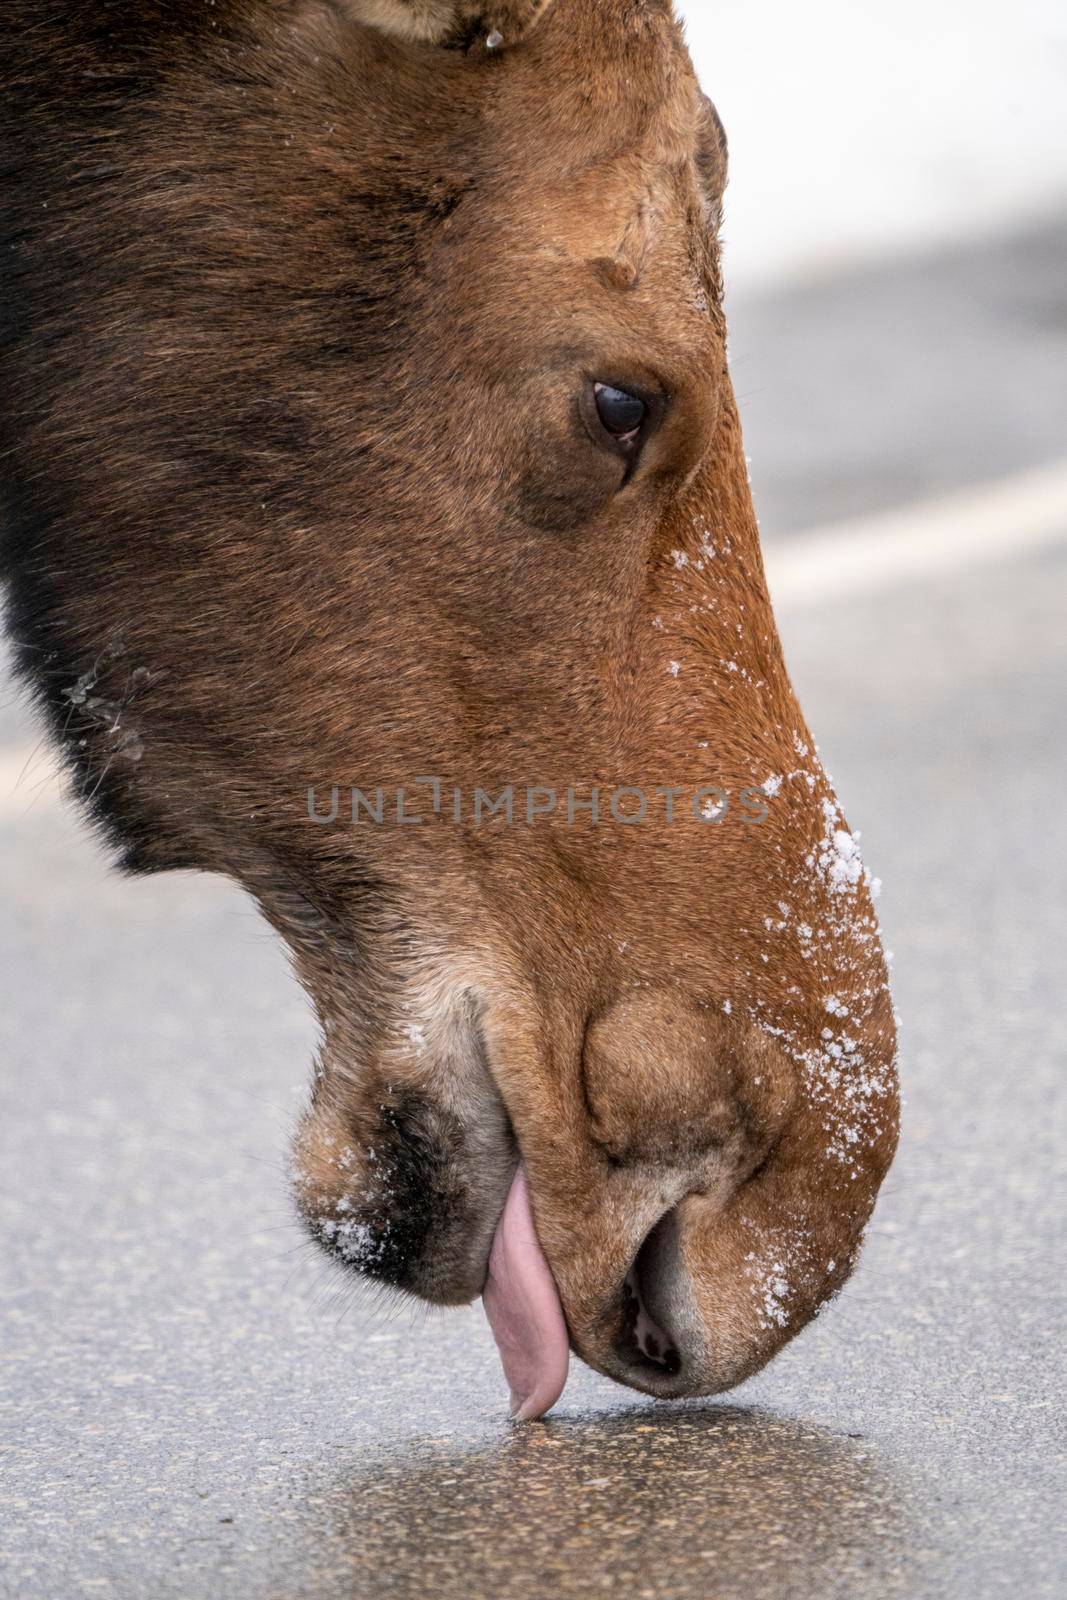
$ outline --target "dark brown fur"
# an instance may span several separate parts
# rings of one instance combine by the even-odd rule
[[[438,1301],[479,1292],[488,1244],[519,1149],[575,1346],[594,1366],[660,1394],[707,1392],[735,1382],[770,1357],[846,1277],[897,1136],[893,1021],[865,878],[834,882],[841,822],[786,675],[768,599],[726,360],[717,239],[726,143],[697,87],[667,0],[590,0],[426,7],[408,28],[409,0],[351,0],[337,11],[313,0],[9,1],[0,40],[3,561],[18,659],[68,757],[77,787],[133,871],[192,865],[231,874],[253,893],[286,939],[324,1026],[323,1056],[296,1149],[298,1195],[315,1233],[352,1264]],[[421,827],[321,827],[307,817],[308,786],[409,787],[423,775],[494,794],[504,785],[720,785],[734,794],[779,776],[766,824],[595,826],[587,811],[529,826],[432,817]],[[633,472],[589,433],[590,380],[652,392],[663,413]],[[643,1269],[684,1353],[677,1372],[648,1367],[626,1346],[623,1280],[647,1237]]]

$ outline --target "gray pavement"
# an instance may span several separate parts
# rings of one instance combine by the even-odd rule
[[[854,1283],[765,1373],[719,1403],[657,1406],[579,1368],[551,1421],[518,1429],[506,1422],[502,1378],[481,1313],[399,1312],[356,1293],[306,1246],[288,1214],[281,1160],[313,1046],[314,1026],[274,938],[236,890],[202,877],[122,882],[48,795],[0,814],[0,1305],[0,1595],[35,1600],[101,1595],[130,1600],[539,1600],[620,1592],[636,1600],[1040,1596],[1064,1593],[1062,1410],[1063,1014],[1059,1011],[1067,927],[1065,547],[977,573],[783,614],[785,643],[807,713],[885,893],[881,902],[904,1024],[905,1135]],[[790,505],[787,441],[766,436],[763,464]],[[0,754],[30,737],[11,703],[0,716]],[[821,515],[822,444],[804,519]]]
[[[896,261],[758,297],[732,296],[729,307],[734,381],[744,409],[747,444],[762,525],[767,538],[923,498],[1041,464],[1067,451],[1067,213],[1017,234]]]

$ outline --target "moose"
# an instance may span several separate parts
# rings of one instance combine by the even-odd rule
[[[895,1028],[871,880],[791,688],[768,595],[727,356],[719,239],[728,145],[665,0],[8,0],[0,43],[0,446],[5,613],[20,672],[64,756],[74,790],[128,873],[204,868],[241,883],[285,942],[321,1023],[321,1046],[292,1154],[293,1193],[307,1228],[344,1268],[440,1306],[484,1299],[519,1419],[541,1417],[561,1395],[571,1352],[623,1384],[663,1399],[723,1392],[766,1364],[847,1281],[898,1136]],[[323,815],[336,790],[424,796],[412,815]],[[540,796],[528,811],[467,803],[519,785]]]

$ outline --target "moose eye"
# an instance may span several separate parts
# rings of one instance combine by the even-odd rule
[[[634,439],[644,425],[650,409],[645,401],[632,393],[601,383],[595,383],[594,388],[595,405],[599,419],[606,432],[616,439],[625,442]]]

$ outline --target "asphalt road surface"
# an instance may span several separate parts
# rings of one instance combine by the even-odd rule
[[[509,1425],[500,1370],[479,1309],[445,1315],[393,1311],[356,1295],[304,1243],[288,1212],[281,1160],[313,1046],[314,1026],[274,938],[236,890],[203,877],[121,882],[52,795],[37,762],[14,785],[33,734],[8,694],[0,715],[0,1206],[0,1593],[22,1600],[386,1600],[533,1600],[621,1593],[631,1600],[797,1600],[1062,1595],[1067,1556],[1062,1523],[1063,1168],[1064,952],[1067,947],[1064,696],[1067,685],[1067,541],[1013,556],[1009,527],[1000,564],[784,610],[780,620],[800,694],[870,863],[887,884],[880,906],[894,961],[907,1101],[903,1147],[879,1205],[862,1268],[843,1296],[764,1373],[722,1401],[670,1407],[643,1400],[580,1368],[547,1424]],[[826,439],[805,483],[780,390],[792,369],[778,371],[760,330],[790,325],[784,298],[741,317],[782,413],[779,432],[748,403],[767,497],[784,529],[861,506],[862,461],[883,457],[858,416],[842,438],[837,489]],[[972,459],[920,453],[909,494],[1048,459],[1053,452],[1023,427],[992,463],[979,429]],[[826,393],[853,343],[825,308]],[[915,424],[909,413],[882,440],[890,462]],[[1060,338],[1067,280],[1060,255]],[[886,503],[880,478],[865,503]]]

